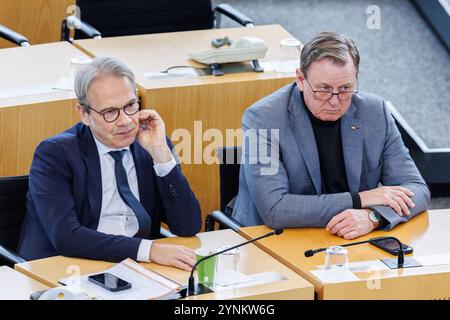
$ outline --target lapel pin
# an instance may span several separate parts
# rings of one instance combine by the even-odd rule
[[[356,130],[359,128],[357,126],[353,125],[351,127],[352,130]]]

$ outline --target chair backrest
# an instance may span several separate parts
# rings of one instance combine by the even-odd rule
[[[77,4],[80,8],[81,20],[88,23],[101,32],[103,37],[132,35],[206,29],[214,28],[214,15],[212,7],[211,0],[197,0],[193,1],[185,0],[77,0]],[[75,38],[83,38],[82,32],[77,32]]]
[[[17,176],[13,177],[0,177],[0,245],[1,245],[13,251],[16,251],[21,231],[23,220],[26,213],[26,196],[28,189],[28,176]]]
[[[219,158],[220,162],[219,172],[220,178],[220,210],[225,213],[225,209],[229,202],[237,196],[239,187],[239,175],[241,159],[242,147],[233,146],[231,147],[221,147],[217,149],[217,154]]]

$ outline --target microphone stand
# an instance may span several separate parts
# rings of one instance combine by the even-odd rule
[[[221,254],[232,250],[237,248],[270,236],[277,235],[283,233],[283,229],[277,229],[264,235],[263,235],[244,242],[228,248],[212,254],[207,256],[203,257],[196,262],[192,268],[188,282],[188,286],[183,288],[179,292],[180,298],[213,292],[212,290],[200,283],[195,284],[195,280],[193,274],[199,264],[208,259]]]
[[[345,247],[357,245],[367,243],[378,240],[385,239],[391,239],[397,242],[399,246],[399,251],[398,258],[386,259],[381,259],[382,262],[391,269],[407,268],[414,267],[419,267],[422,265],[412,258],[407,258],[405,262],[404,254],[404,250],[402,244],[400,240],[394,237],[390,236],[382,236],[380,237],[372,238],[367,240],[340,245],[341,247]],[[321,252],[326,250],[328,248],[319,248],[317,249],[309,250],[305,251],[305,257],[310,257],[317,253]]]

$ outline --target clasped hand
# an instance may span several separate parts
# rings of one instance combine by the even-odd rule
[[[416,205],[412,202],[413,192],[403,187],[397,186],[383,186],[378,188],[366,191],[360,192],[361,204],[362,208],[369,208],[373,206],[383,205],[391,207],[399,216],[408,215],[412,214],[408,208],[412,208]],[[326,227],[326,230],[345,239],[350,240],[364,235],[370,232],[374,229],[374,224],[369,218],[369,210],[365,209],[347,209],[332,218]]]

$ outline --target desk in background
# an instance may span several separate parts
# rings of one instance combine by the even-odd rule
[[[55,90],[51,86],[63,77],[69,77],[71,68],[70,63],[72,58],[81,55],[86,55],[66,42],[59,42],[42,45],[5,49],[0,50],[0,176],[6,176],[28,174],[35,148],[43,140],[67,129],[77,122],[79,118],[75,110],[76,99],[73,91]]]
[[[450,299],[450,264],[373,272],[363,272],[355,273],[360,280],[356,281],[327,284],[323,283],[309,272],[317,267],[324,264],[324,253],[319,253],[307,259],[304,255],[305,250],[313,249],[368,239],[374,237],[391,235],[414,248],[414,257],[439,254],[450,254],[450,249],[447,244],[450,243],[450,233],[448,232],[450,224],[450,210],[432,210],[415,217],[407,223],[398,226],[389,232],[377,231],[352,241],[348,241],[333,235],[324,229],[308,228],[298,228],[286,229],[282,235],[261,240],[258,245],[276,259],[282,262],[307,280],[314,284],[319,299]],[[347,248],[349,263],[353,262],[383,259],[394,257],[368,243]],[[262,226],[241,228],[240,233],[247,238],[253,237],[268,231],[268,227]]]
[[[76,46],[91,56],[112,56],[121,60],[134,71],[142,102],[143,108],[155,108],[165,121],[167,136],[171,136],[175,129],[187,129],[191,136],[192,145],[191,152],[191,164],[182,164],[183,171],[200,202],[204,219],[206,213],[220,208],[219,185],[219,169],[217,164],[208,164],[203,161],[202,155],[204,148],[195,149],[193,145],[206,147],[212,141],[216,146],[231,145],[241,145],[242,137],[239,133],[233,141],[226,141],[226,129],[240,129],[242,114],[250,105],[294,80],[295,72],[284,74],[268,71],[263,73],[247,72],[228,74],[221,76],[177,76],[161,77],[147,76],[148,73],[157,73],[172,66],[184,66],[205,67],[188,58],[188,53],[208,50],[212,48],[210,43],[213,38],[228,36],[232,39],[238,39],[244,36],[256,36],[262,38],[269,48],[262,62],[275,62],[278,58],[280,40],[292,36],[279,25],[268,25],[251,28],[240,28],[218,29],[107,38],[96,40],[89,39],[74,41]],[[204,131],[211,128],[216,128],[222,133],[223,141],[214,140],[214,137],[205,137],[202,143]],[[193,121],[201,121],[196,127]]]
[[[301,299],[310,300],[314,298],[314,289],[312,285],[294,272],[254,245],[251,244],[240,248],[240,271],[245,274],[274,271],[287,278],[281,281],[210,293],[188,298],[192,299],[212,299],[216,300],[233,299]],[[57,286],[59,279],[73,275],[80,275],[99,272],[111,267],[113,263],[57,256],[18,264],[14,268],[30,277],[51,287]],[[246,240],[231,230],[223,230],[213,232],[201,233],[194,237],[184,238],[179,237],[155,240],[162,243],[179,244],[194,248],[206,245],[212,249],[224,245],[234,245]],[[146,267],[182,285],[188,283],[189,272],[170,267],[163,266],[151,263],[141,263]]]
[[[33,279],[6,266],[0,266],[0,300],[29,300],[32,292],[48,289],[49,287]]]

